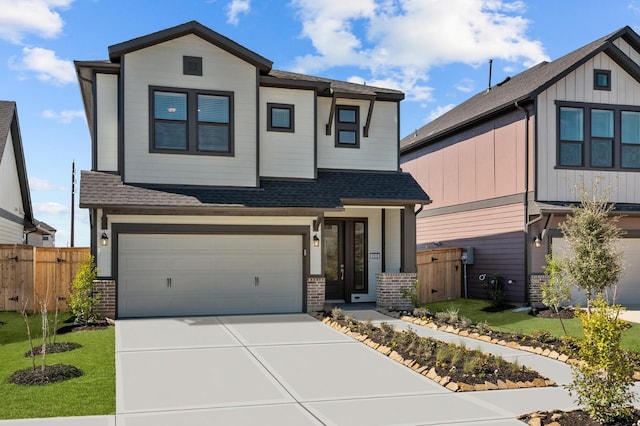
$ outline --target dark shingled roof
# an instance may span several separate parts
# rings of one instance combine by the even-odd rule
[[[474,96],[401,140],[401,151],[405,152],[435,141],[464,127],[478,122],[487,117],[500,112],[515,108],[515,103],[531,100],[538,94],[583,64],[597,54],[604,51],[616,62],[637,78],[637,68],[625,61],[619,49],[613,45],[613,41],[621,37],[636,48],[640,48],[640,37],[628,26],[592,42],[552,62],[543,62],[525,71]]]
[[[361,200],[367,203],[378,202],[382,205],[398,205],[428,203],[430,199],[410,174],[401,172],[324,171],[318,171],[317,180],[296,180],[262,179],[260,188],[231,188],[170,185],[124,184],[118,175],[100,172],[82,171],[80,187],[80,206],[86,208],[159,207],[170,208],[235,207],[258,208],[341,208],[345,200]]]

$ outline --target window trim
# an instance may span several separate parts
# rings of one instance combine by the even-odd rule
[[[594,74],[593,89],[596,90],[611,91],[611,70],[594,69]],[[598,84],[598,76],[600,75],[606,75],[608,84],[604,86]]]
[[[267,131],[293,133],[295,132],[295,107],[293,104],[267,103]],[[272,109],[284,109],[289,111],[290,124],[289,127],[277,127],[272,125]]]
[[[225,156],[233,157],[235,152],[234,133],[234,92],[179,88],[159,86],[149,86],[148,105],[149,103],[149,153],[188,155]],[[187,149],[169,149],[157,148],[155,145],[155,92],[164,92],[186,94],[187,98]],[[229,144],[228,151],[198,150],[198,127],[199,123],[197,111],[197,107],[198,95],[202,95],[223,96],[229,98],[229,122],[226,126],[229,130]]]
[[[640,112],[640,106],[611,104],[573,102],[569,101],[560,101],[556,100],[556,162],[555,169],[576,170],[621,171],[639,171],[640,167],[622,167],[622,138],[621,131],[622,121],[621,117],[623,111],[628,112]],[[561,146],[560,133],[560,112],[562,107],[582,108],[583,112],[583,141],[574,143],[579,143],[583,145],[582,166],[566,166],[560,164],[560,150]],[[591,118],[591,114],[592,110],[610,110],[614,112],[613,158],[613,163],[612,167],[597,167],[591,166],[591,143],[592,139]],[[571,143],[570,140],[565,143]]]
[[[360,148],[360,121],[359,106],[349,105],[336,105],[335,110],[335,147],[348,148]],[[349,110],[355,112],[355,123],[343,122],[340,121],[340,110]],[[351,131],[355,132],[355,142],[354,144],[340,142],[340,131]]]
[[[202,57],[188,56],[184,55],[183,58],[183,75],[202,76],[203,72]],[[195,64],[196,69],[192,71],[189,68],[189,64]]]

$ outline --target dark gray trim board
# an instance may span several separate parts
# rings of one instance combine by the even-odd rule
[[[302,290],[302,311],[307,312],[307,279],[310,275],[310,227],[306,226],[258,225],[217,225],[195,224],[191,225],[175,224],[145,224],[123,223],[113,223],[111,227],[111,275],[116,278],[115,296],[116,300],[116,318],[118,318],[118,264],[119,238],[120,234],[164,234],[217,235],[302,235],[303,262]]]
[[[524,204],[526,195],[525,193],[520,193],[511,195],[489,199],[460,204],[449,206],[425,210],[418,214],[417,218],[430,217],[438,216],[448,214],[465,212],[488,208],[504,206],[512,204]]]
[[[0,208],[0,218],[6,219],[10,221],[11,222],[21,225],[25,225],[25,219],[24,219],[19,216],[4,209]]]

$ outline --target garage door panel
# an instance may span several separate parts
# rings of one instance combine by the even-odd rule
[[[118,310],[119,316],[152,316],[300,312],[302,308],[302,278],[303,274],[302,239],[301,235],[172,235],[168,234],[148,235],[123,234],[119,236],[119,253]],[[170,287],[166,282],[170,277]]]
[[[623,256],[622,263],[625,266],[615,290],[616,294],[616,303],[629,307],[636,307],[640,306],[640,238],[623,238],[618,242],[618,246],[622,252]],[[553,252],[560,257],[565,256],[568,250],[568,246],[565,238],[553,238]],[[587,305],[585,292],[580,290],[576,287],[572,287],[571,295],[572,299],[572,303],[578,303],[583,306]]]

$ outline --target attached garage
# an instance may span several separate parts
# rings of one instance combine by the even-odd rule
[[[619,243],[624,255],[623,261],[624,269],[616,290],[616,303],[629,307],[640,307],[640,238],[622,238]],[[565,238],[553,238],[552,245],[554,253],[561,257],[563,253],[567,251],[567,244]],[[572,290],[572,301],[580,303],[584,306],[584,294],[576,290]]]
[[[298,312],[303,310],[304,285],[303,235],[243,234],[169,234],[120,233],[118,239],[117,255],[118,259],[117,304],[119,317],[174,316]]]

